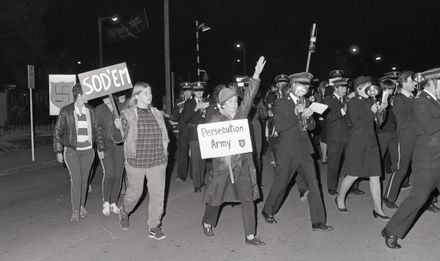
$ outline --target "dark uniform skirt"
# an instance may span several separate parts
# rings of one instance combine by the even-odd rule
[[[347,146],[345,160],[343,165],[342,172],[345,175],[364,177],[381,176],[380,158],[379,147],[375,135],[366,140],[365,137],[356,137],[356,133],[350,133],[350,135]]]

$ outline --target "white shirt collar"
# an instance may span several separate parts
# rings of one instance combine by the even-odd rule
[[[335,95],[338,100],[341,100],[342,96],[341,98],[336,92],[332,93]]]
[[[76,106],[76,104],[74,105],[75,111],[75,113],[79,116],[83,115],[81,114],[86,114],[86,106],[82,106],[82,107],[81,109]]]
[[[427,93],[435,100],[437,100],[437,99],[433,94],[428,91],[429,90],[424,89],[423,91]]]
[[[289,94],[292,99],[296,105],[298,102],[299,98],[294,95],[294,94],[290,92]]]
[[[400,90],[400,92],[405,96],[409,98],[414,96],[413,95],[413,94],[403,89]]]

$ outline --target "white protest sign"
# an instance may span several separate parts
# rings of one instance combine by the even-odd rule
[[[252,152],[252,145],[249,128],[248,119],[239,119],[241,120],[236,120],[217,122],[213,123],[199,124],[197,130],[202,159],[220,157],[245,153]]]
[[[54,116],[55,115],[59,115],[60,109],[66,105],[73,102],[72,88],[76,82],[76,75],[49,75],[49,109],[50,115]]]
[[[114,65],[83,73],[78,75],[79,80],[83,90],[83,97],[87,100],[89,100],[111,94],[117,92],[132,88],[132,84],[126,63],[121,63]]]

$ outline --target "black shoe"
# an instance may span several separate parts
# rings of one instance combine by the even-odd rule
[[[214,235],[213,230],[212,225],[207,226],[209,227],[204,226],[206,225],[202,223],[203,233],[204,231],[205,236],[215,236],[215,233]]]
[[[348,211],[346,207],[344,208],[340,208],[337,201],[337,199],[335,196],[335,201],[338,211],[342,213],[347,213]]]
[[[304,202],[307,200],[307,195],[308,197],[309,191],[307,190],[305,191],[300,191],[300,200]]]
[[[373,209],[373,214],[374,218],[377,218],[378,217],[384,220],[389,220],[390,218],[389,216],[383,215],[382,215],[378,213],[374,210]]]
[[[440,211],[440,207],[439,209],[434,203],[432,203],[428,206],[427,210],[432,212],[435,213],[439,212]]]
[[[119,214],[119,219],[120,227],[124,230],[128,230],[129,228],[129,215],[123,210],[122,205]]]
[[[194,192],[196,193],[201,192],[201,188],[194,188]]]
[[[328,193],[333,196],[337,196],[338,194],[337,190],[332,189],[328,189]]]
[[[335,229],[331,226],[327,225],[323,223],[314,223],[316,224],[312,224],[312,230],[315,231],[330,232],[334,230]]]
[[[350,189],[349,193],[352,194],[357,195],[361,195],[365,194],[365,192],[356,187],[352,187],[354,188]]]
[[[401,247],[401,246],[397,241],[398,238],[397,237],[393,235],[389,235],[386,231],[385,227],[381,232],[382,236],[385,238],[385,242],[386,246],[392,249],[400,249]]]
[[[264,246],[265,244],[266,243],[262,241],[257,237],[252,238],[254,239],[247,239],[246,237],[245,242],[247,245],[258,246]]]
[[[383,204],[384,202],[385,206],[391,209],[395,209],[399,207],[393,202],[388,199],[389,198],[384,197],[383,200]]]
[[[183,183],[187,182],[186,181],[185,179],[178,177],[177,176],[176,181]]]
[[[277,222],[273,215],[269,215],[263,211],[262,210],[262,214],[264,218],[266,223],[270,224],[274,224],[277,223]]]

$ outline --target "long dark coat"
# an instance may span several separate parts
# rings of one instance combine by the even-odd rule
[[[257,183],[255,166],[252,157],[252,153],[245,153],[231,156],[231,162],[233,171],[234,179],[237,182],[233,185],[230,179],[229,168],[224,157],[213,158],[213,171],[207,173],[205,180],[206,188],[204,196],[204,202],[214,206],[218,206],[225,202],[240,202],[237,193],[237,186],[241,186],[244,190],[248,191],[247,195],[253,200],[257,200],[260,196],[260,195]],[[226,121],[236,119],[246,119],[252,106],[252,102],[259,88],[260,80],[251,79],[251,83],[245,92],[241,103],[234,118],[231,119],[219,112],[214,113],[208,120],[208,122],[213,122]],[[237,177],[241,174],[240,178]]]
[[[348,102],[347,113],[349,117],[351,127],[350,129],[346,153],[346,157],[342,169],[342,173],[347,175],[363,177],[380,176],[381,174],[381,168],[379,148],[375,131],[374,122],[375,114],[370,110],[374,102],[371,100],[357,95]]]

